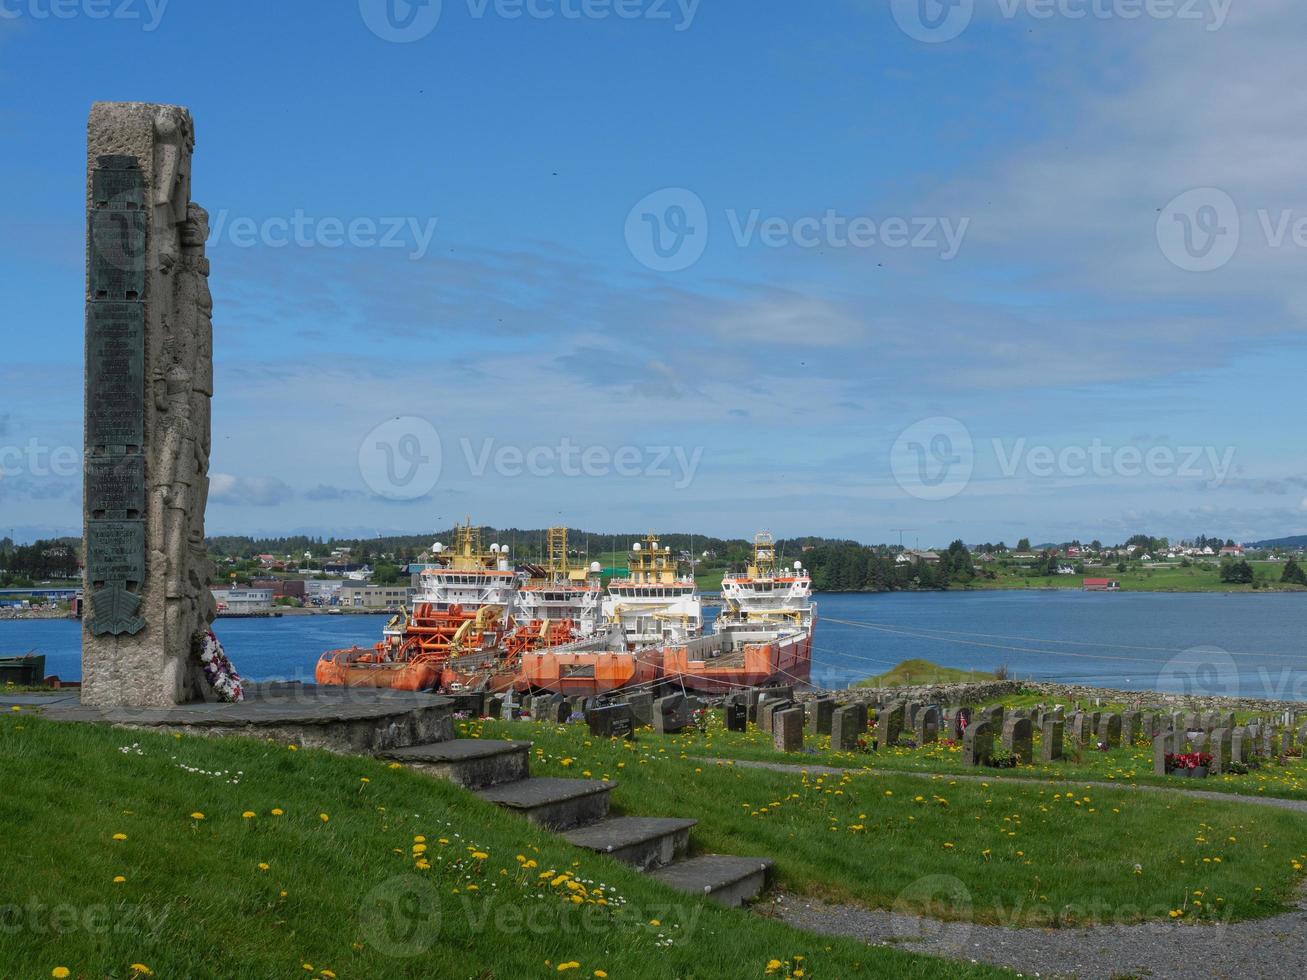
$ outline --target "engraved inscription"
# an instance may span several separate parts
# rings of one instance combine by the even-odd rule
[[[143,210],[145,205],[145,189],[143,175],[140,170],[134,169],[98,169],[93,172],[92,181],[93,206],[98,210],[103,209],[136,211]]]
[[[114,582],[129,586],[140,586],[144,579],[145,553],[145,529],[143,520],[87,521],[86,580],[96,587]]]
[[[147,217],[145,211],[107,210],[93,211],[91,222],[91,279],[92,299],[107,300],[141,300],[144,294],[147,234]]]
[[[143,517],[145,509],[146,490],[145,481],[145,458],[140,453],[124,456],[102,456],[88,458],[86,470],[86,504],[90,517],[95,520],[117,520]]]
[[[127,447],[141,447],[144,441],[144,353],[145,311],[142,303],[100,303],[90,303],[88,314],[87,377],[88,392],[86,441],[91,450],[116,447],[120,453]]]

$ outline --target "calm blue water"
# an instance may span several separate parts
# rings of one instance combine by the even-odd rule
[[[915,657],[951,666],[989,670],[1006,664],[1013,676],[1125,688],[1307,700],[1307,594],[1252,595],[1049,592],[1027,591],[818,596],[819,620],[815,641],[813,679],[819,686],[840,687]],[[386,616],[311,617],[218,621],[219,636],[240,670],[251,678],[311,678],[318,654],[327,649],[377,641]],[[0,622],[0,654],[34,650],[47,655],[47,671],[71,679],[80,676],[79,625],[71,621]]]

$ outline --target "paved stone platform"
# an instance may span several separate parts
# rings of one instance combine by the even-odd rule
[[[430,694],[371,689],[327,687],[310,684],[273,682],[246,686],[246,699],[238,704],[199,702],[162,709],[98,708],[83,706],[76,695],[0,695],[0,710],[39,711],[44,717],[57,721],[97,723],[193,734],[238,735],[279,740],[332,751],[374,753],[419,744],[444,741],[453,738],[453,704],[449,699]]]

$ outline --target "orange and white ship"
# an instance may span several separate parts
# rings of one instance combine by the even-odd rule
[[[454,545],[448,549],[438,541],[432,547],[432,563],[420,573],[413,611],[403,610],[387,624],[382,641],[373,647],[329,651],[321,656],[314,674],[319,684],[358,687],[379,687],[416,691],[431,690],[446,684],[446,674],[458,675],[461,665],[481,667],[499,659],[505,640],[516,628],[512,613],[523,580],[513,566],[508,547],[495,544],[482,548],[482,529],[469,524],[456,526]],[[503,682],[506,688],[512,681],[512,671]]]
[[[660,543],[655,533],[651,532],[643,541],[633,543],[628,554],[628,575],[623,578],[615,578],[609,583],[608,594],[603,603],[604,622],[618,628],[628,649],[685,641],[703,635],[702,601],[693,576],[681,573],[681,563],[669,546]]]
[[[525,675],[524,659],[536,653],[547,652],[598,633],[602,625],[602,569],[598,563],[572,562],[568,545],[568,533],[566,527],[553,527],[547,531],[547,557],[543,564],[528,562],[518,566],[524,582],[514,595],[513,616],[516,624],[499,649],[454,658],[442,674],[442,686],[446,691],[487,690],[496,692],[513,687],[524,691],[532,685]]]
[[[663,678],[693,690],[714,693],[773,684],[804,684],[810,680],[812,644],[817,609],[811,600],[812,580],[797,560],[790,569],[779,568],[773,536],[764,530],[755,536],[752,561],[743,573],[726,573],[722,585],[723,608],[710,635],[666,645],[662,652]]]
[[[634,542],[628,554],[628,575],[611,581],[602,605],[603,629],[567,644],[522,654],[520,689],[543,690],[570,695],[600,696],[621,689],[653,684],[661,678],[663,649],[667,643],[681,643],[702,635],[703,623],[701,600],[692,576],[682,575],[678,558],[651,532],[642,542]]]

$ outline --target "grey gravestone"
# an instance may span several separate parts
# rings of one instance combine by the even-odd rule
[[[505,721],[513,721],[520,720],[522,713],[520,705],[513,702],[510,698],[502,702],[501,715],[501,719]]]
[[[548,713],[547,720],[551,722],[564,723],[568,722],[573,714],[572,705],[563,698],[559,696],[550,700],[545,707]]]
[[[867,714],[865,706],[857,704],[837,708],[832,719],[831,748],[837,752],[849,752],[856,749],[860,737],[866,732]]]
[[[1131,710],[1124,713],[1121,718],[1121,741],[1127,745],[1132,745],[1139,736],[1142,729],[1142,713],[1137,710]]]
[[[801,706],[793,706],[773,714],[773,739],[775,748],[780,751],[790,753],[802,751],[804,742],[805,712]]]
[[[1002,743],[1004,748],[1018,758],[1020,764],[1031,764],[1033,760],[1033,726],[1030,719],[1017,716],[1012,716],[1005,721],[1002,734]]]
[[[733,732],[746,732],[748,722],[748,705],[744,702],[733,701],[727,703],[723,708],[724,723],[727,730]]]
[[[1224,728],[1218,728],[1212,731],[1210,750],[1212,758],[1209,769],[1210,774],[1217,775],[1227,772],[1232,756],[1232,734],[1230,729]]]
[[[626,703],[630,706],[634,721],[638,726],[651,727],[653,723],[653,699],[652,695],[646,693],[630,695],[626,699]]]
[[[925,706],[919,709],[914,724],[914,737],[918,745],[925,745],[937,741],[939,726],[939,713],[938,708],[931,706]]]
[[[1247,727],[1235,727],[1231,732],[1231,744],[1230,761],[1243,764],[1250,761],[1251,744]]]
[[[1052,714],[1044,716],[1042,728],[1041,761],[1048,762],[1059,760],[1063,758],[1063,743],[1065,722]]]
[[[820,698],[810,704],[809,733],[815,735],[831,735],[832,718],[837,705],[833,698]]]
[[[877,734],[881,747],[891,746],[896,744],[903,730],[905,707],[901,702],[895,702],[880,710]]]
[[[493,696],[487,699],[485,712],[486,716],[497,719],[502,717],[503,711],[503,705],[507,699],[501,696]]]
[[[653,729],[660,734],[675,734],[681,732],[688,726],[690,721],[687,700],[684,695],[676,694],[655,701],[653,707]]]
[[[1153,739],[1153,752],[1154,774],[1163,776],[1167,775],[1166,764],[1166,756],[1172,754],[1171,747],[1171,738],[1167,735],[1159,735]]]
[[[1098,728],[1098,741],[1110,749],[1120,748],[1122,740],[1122,721],[1121,716],[1115,713],[1107,713],[1100,718]]]
[[[976,720],[968,728],[965,734],[963,744],[963,766],[983,766],[992,760],[993,750],[993,728],[988,720]]]
[[[208,587],[212,571],[204,545],[210,443],[210,401],[212,394],[212,297],[208,288],[207,213],[189,201],[193,126],[189,113],[181,107],[136,103],[95,103],[88,127],[83,526],[85,614],[82,619],[82,704],[99,707],[168,707],[210,694],[194,645],[213,620],[217,610]]]
[[[626,704],[616,704],[592,709],[586,713],[585,717],[591,735],[596,737],[629,739],[633,737],[634,718],[630,706]]]
[[[1071,720],[1071,735],[1073,743],[1079,748],[1083,748],[1089,744],[1092,738],[1092,724],[1090,716],[1082,712],[1078,712]]]
[[[758,727],[760,731],[769,733],[773,731],[774,719],[776,713],[791,706],[793,702],[769,698],[759,703]]]

